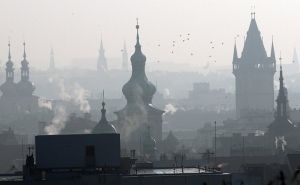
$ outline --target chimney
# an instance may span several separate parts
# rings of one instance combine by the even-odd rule
[[[85,118],[83,119],[91,120],[91,113],[85,112],[83,116]]]

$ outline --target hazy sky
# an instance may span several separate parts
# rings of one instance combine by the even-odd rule
[[[46,69],[49,65],[51,43],[55,54],[56,66],[61,67],[69,65],[72,58],[97,58],[100,44],[101,32],[106,53],[106,57],[120,57],[124,39],[126,39],[129,56],[133,55],[136,32],[135,28],[137,16],[139,19],[140,31],[140,40],[143,52],[147,57],[147,62],[164,61],[185,62],[200,66],[204,66],[209,61],[218,65],[231,65],[232,59],[234,39],[237,35],[238,52],[240,57],[244,38],[250,23],[251,6],[255,6],[256,20],[264,42],[268,56],[270,52],[272,34],[274,39],[276,58],[279,58],[279,50],[282,54],[283,63],[291,63],[294,46],[300,50],[300,0],[283,1],[275,0],[254,0],[250,1],[242,0],[185,0],[180,1],[174,0],[131,0],[125,1],[106,0],[0,0],[1,13],[0,20],[1,24],[0,31],[0,59],[3,65],[7,60],[9,35],[11,42],[12,61],[19,66],[23,53],[23,34],[27,45],[27,58],[32,67]],[[175,46],[172,45],[175,40]]]

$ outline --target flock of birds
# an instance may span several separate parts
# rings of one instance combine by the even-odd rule
[[[175,44],[179,42],[183,42],[187,41],[186,42],[190,41],[190,35],[192,34],[188,33],[187,36],[187,38],[181,40],[181,38],[180,41],[177,41],[173,40],[172,45],[173,47],[177,46]],[[211,46],[210,46],[213,51],[215,47],[216,46],[212,45],[213,43],[212,41],[210,42]],[[204,68],[208,68],[209,66],[209,62],[207,62],[207,63],[204,67]],[[208,59],[212,59],[212,55],[210,54],[208,58]],[[172,48],[171,54],[174,54],[175,53],[173,49]],[[182,39],[184,35],[179,35],[180,39],[181,37]],[[194,56],[194,54],[192,53],[190,53],[190,56]],[[221,45],[224,45],[224,42],[221,42]],[[158,47],[162,46],[160,45],[162,44],[158,44]],[[216,60],[213,62],[217,62]],[[159,59],[158,62],[160,62]]]

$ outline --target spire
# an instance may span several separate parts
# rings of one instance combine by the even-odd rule
[[[137,53],[137,51],[141,52],[141,46],[139,42],[139,37],[138,28],[139,30],[138,17],[137,19],[137,23],[136,27],[137,31],[137,38],[136,36],[137,41],[135,46],[135,50]]]
[[[284,80],[283,76],[281,60],[282,59],[281,56],[281,52],[280,55],[280,59],[279,57],[280,63],[280,72],[279,83],[280,81],[279,93],[276,101],[277,103],[277,117],[281,117],[282,116],[286,117],[287,115],[287,100],[284,90],[284,85],[283,80]]]
[[[252,9],[252,5],[251,7],[251,19],[255,19],[255,5],[253,8],[253,12]]]
[[[273,37],[272,35],[272,39],[271,52],[271,56],[270,57],[275,60],[275,56],[274,47],[273,41]]]
[[[9,61],[11,61],[11,57],[10,48],[10,39],[9,41],[9,45],[8,43],[9,48],[9,52],[8,57]]]
[[[267,59],[266,51],[263,43],[261,35],[260,37],[260,32],[259,30],[255,19],[251,19],[251,22],[248,30],[246,39],[244,43],[244,47],[243,49],[241,58],[247,62],[254,62],[254,63],[258,61],[265,60],[266,57]]]
[[[137,23],[136,27],[137,33],[136,40],[135,51],[133,55],[131,56],[131,60],[132,64],[135,63],[145,63],[146,61],[146,56],[142,53],[141,48],[141,46],[139,40],[139,34],[138,29],[139,31],[138,17],[137,19]]]
[[[100,50],[103,51],[104,51],[102,38],[102,34],[101,37]]]
[[[23,53],[24,60],[26,60],[26,56],[25,45],[26,45],[25,42],[25,40],[23,44],[24,48],[24,55]]]
[[[53,48],[51,44],[51,50],[50,55],[54,55]]]
[[[104,119],[106,120],[105,114],[106,112],[105,108],[104,95],[104,89],[103,91],[103,98],[102,107],[102,111],[101,109],[102,116],[101,120]]]
[[[236,37],[235,40],[234,49],[233,60],[236,60],[238,58],[237,54],[236,41]]]

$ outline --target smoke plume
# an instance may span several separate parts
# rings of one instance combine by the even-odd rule
[[[52,103],[51,102],[46,100],[46,97],[41,97],[38,99],[38,103],[39,107],[44,107],[49,109],[52,110]]]
[[[164,108],[165,113],[164,114],[168,113],[173,114],[177,111],[177,108],[175,107],[170,103],[166,105],[165,106],[165,110]]]
[[[85,99],[91,94],[77,83],[69,84],[65,86],[64,84],[64,80],[60,80],[59,85],[61,89],[60,95],[61,99],[68,101],[72,100],[75,104],[79,106],[80,110],[84,112],[90,112],[90,106],[87,100]]]
[[[55,106],[54,111],[54,117],[50,125],[46,126],[44,130],[47,134],[48,135],[55,135],[59,134],[64,127],[65,127],[66,123],[66,122],[68,118],[65,107],[64,106],[59,104],[60,105]]]

